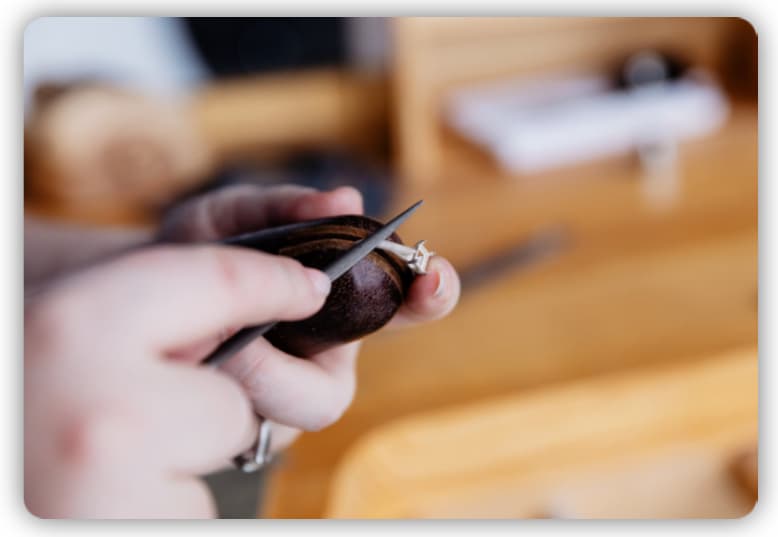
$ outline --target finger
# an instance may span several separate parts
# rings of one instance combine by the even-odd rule
[[[202,241],[215,240],[244,232],[287,223],[342,214],[361,214],[363,210],[361,193],[352,187],[343,187],[327,192],[320,192],[311,188],[294,185],[288,185],[266,188],[250,185],[238,185],[194,200],[176,210],[167,220],[159,234],[161,240],[178,241]]]
[[[295,260],[245,249],[219,246],[182,247],[167,246],[152,248],[126,256],[76,275],[60,287],[54,310],[55,316],[80,325],[87,319],[93,337],[89,344],[107,343],[113,349],[163,351],[171,347],[185,345],[211,335],[215,335],[228,326],[242,326],[274,320],[292,320],[307,317],[321,308],[330,286],[327,276],[317,270],[305,268]],[[76,326],[79,334],[83,334],[84,326]]]
[[[202,480],[188,476],[172,476],[161,474],[144,475],[142,471],[137,475],[129,477],[125,474],[114,480],[112,484],[116,489],[116,494],[110,497],[103,511],[112,510],[108,516],[100,515],[99,518],[140,519],[194,519],[215,518],[218,513],[211,492]],[[95,488],[96,496],[100,494],[99,482]],[[118,497],[124,501],[117,501]]]
[[[222,372],[206,368],[192,368],[173,363],[169,364],[154,364],[154,371],[134,393],[143,394],[136,403],[137,409],[145,415],[142,448],[150,465],[157,462],[163,470],[180,474],[202,474],[221,468],[226,461],[249,448],[256,438],[258,423],[250,402],[240,385]]]
[[[461,286],[458,274],[454,268],[446,259],[436,255],[430,261],[428,274],[417,276],[412,283],[405,301],[396,315],[388,325],[393,328],[400,327],[435,320],[443,317],[451,312],[458,302],[461,290]]]
[[[142,467],[134,468],[130,472],[125,468],[113,468],[99,473],[92,468],[87,474],[79,476],[77,481],[69,483],[66,507],[48,515],[56,518],[86,519],[90,518],[111,519],[128,519],[179,518],[186,519],[215,517],[217,513],[213,499],[208,489],[202,481],[196,478],[172,476]]]
[[[199,363],[213,351],[222,343],[240,330],[240,327],[229,327],[221,330],[216,334],[186,345],[182,347],[170,349],[164,355],[174,361],[193,363]]]
[[[271,442],[270,451],[274,454],[284,451],[298,438],[302,431],[300,429],[273,422],[272,425]]]
[[[278,223],[282,223],[321,218],[346,214],[362,214],[364,210],[362,195],[357,189],[349,186],[343,186],[327,192],[320,192],[310,196],[302,202],[291,208],[288,212],[284,213]]]
[[[257,413],[274,422],[309,431],[319,430],[334,423],[349,406],[355,392],[355,361],[359,343],[355,342],[332,349],[307,360],[294,357],[276,349],[262,337],[250,345],[240,353],[222,365],[222,369],[229,373],[241,383],[252,402]]]
[[[195,519],[214,518],[218,516],[217,508],[212,495],[208,487],[201,479],[181,476],[158,480],[160,485],[156,487],[147,481],[147,488],[154,487],[154,494],[147,496],[146,503],[149,507],[139,511],[138,517],[146,519],[157,518]]]

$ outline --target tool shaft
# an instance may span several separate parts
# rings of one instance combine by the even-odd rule
[[[394,218],[374,233],[357,242],[342,255],[323,270],[332,282],[345,273],[384,241],[421,205],[423,201],[419,201]],[[243,328],[239,331],[224,341],[201,362],[211,367],[216,367],[246,347],[250,342],[266,333],[276,325],[278,321]]]

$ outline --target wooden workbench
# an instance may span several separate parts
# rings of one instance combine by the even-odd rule
[[[396,200],[396,209],[423,195],[427,204],[404,228],[402,234],[410,242],[423,238],[462,269],[550,224],[566,224],[572,238],[571,247],[555,258],[490,282],[466,294],[453,314],[440,322],[394,333],[382,332],[367,339],[358,365],[358,390],[353,406],[337,424],[321,432],[303,435],[270,472],[262,517],[318,517],[324,515],[333,473],[347,449],[367,432],[403,416],[563,382],[641,366],[693,362],[733,347],[757,344],[757,123],[755,104],[740,103],[725,128],[709,138],[683,145],[680,150],[678,196],[673,202],[657,203],[648,196],[638,168],[626,158],[530,177],[510,177],[495,169],[485,156],[452,138],[448,146],[445,186],[405,192]]]

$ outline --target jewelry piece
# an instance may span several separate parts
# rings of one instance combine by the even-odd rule
[[[233,461],[237,468],[246,473],[252,473],[261,469],[271,461],[270,447],[271,441],[271,422],[258,415],[259,421],[259,427],[257,440],[248,451],[235,457]]]
[[[427,249],[424,240],[418,242],[413,248],[388,240],[384,240],[376,247],[396,255],[408,263],[408,266],[414,273],[422,275],[427,273],[427,269],[430,258],[436,253]]]

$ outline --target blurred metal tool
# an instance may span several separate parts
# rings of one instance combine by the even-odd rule
[[[560,226],[540,231],[508,250],[486,260],[479,262],[474,266],[460,271],[460,279],[464,293],[477,286],[494,279],[509,271],[514,271],[527,266],[532,265],[565,249],[570,243],[568,230]]]
[[[378,230],[357,242],[339,258],[323,270],[332,282],[345,273],[377,247],[386,239],[424,202],[418,201]],[[252,341],[266,333],[279,322],[275,321],[260,325],[248,327],[242,329],[219,345],[202,363],[214,367],[218,366],[241,350]]]

